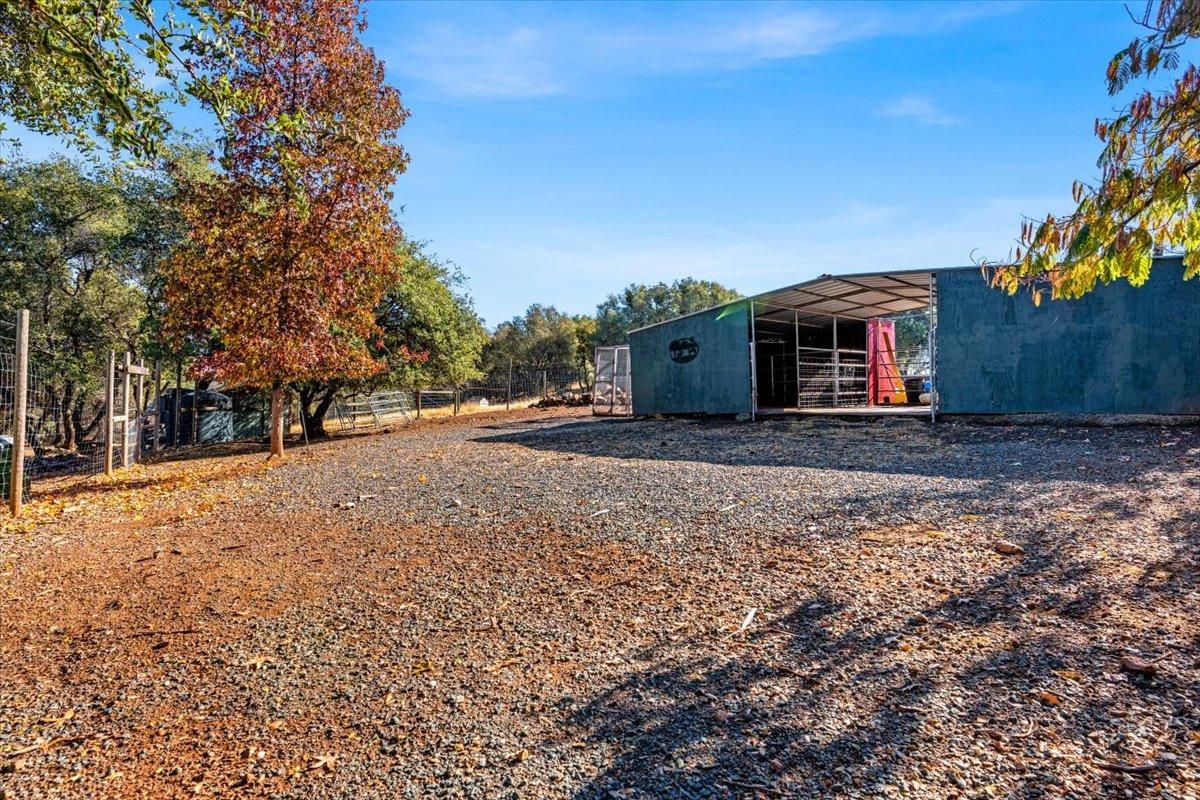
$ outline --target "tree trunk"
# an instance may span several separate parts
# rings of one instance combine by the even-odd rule
[[[40,457],[45,453],[47,444],[45,440],[44,432],[48,421],[54,414],[53,403],[44,409],[37,421],[30,426],[32,432],[27,435],[33,450],[35,456]]]
[[[43,418],[54,421],[53,431],[48,437],[43,433],[43,442],[54,447],[62,447],[64,429],[58,423],[61,417],[62,396],[51,387],[46,393],[49,399],[48,414]]]
[[[298,390],[300,404],[301,420],[306,436],[309,440],[328,437],[328,433],[324,427],[325,418],[335,399],[338,387],[336,385],[327,387],[323,390],[302,388]]]
[[[73,382],[68,381],[65,385],[62,405],[60,410],[62,437],[62,446],[65,450],[72,451],[76,449],[77,443],[77,432],[73,413],[75,404],[75,387]]]
[[[90,423],[85,427],[83,424],[83,417],[85,410],[85,402],[84,398],[79,398],[76,403],[75,419],[76,418],[75,426],[77,433],[77,441],[81,442],[93,435],[105,418],[104,409],[102,404],[94,408],[94,415]]]
[[[282,458],[284,453],[283,440],[284,436],[283,423],[283,390],[280,386],[272,389],[271,398],[270,447],[268,459],[275,457]]]
[[[314,429],[314,420],[311,419],[311,413],[310,408],[315,397],[316,391],[310,388],[299,386],[297,390],[300,420],[304,436],[306,440],[316,438],[317,435]]]

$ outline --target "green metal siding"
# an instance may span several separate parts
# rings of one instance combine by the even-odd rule
[[[1036,308],[1026,292],[1012,297],[990,287],[977,270],[942,271],[937,274],[938,332],[937,382],[942,413],[1200,414],[1200,280],[1183,281],[1181,259],[1168,257],[1157,260],[1147,283],[1135,288],[1122,281],[1102,286],[1079,300],[1046,301]]]
[[[685,317],[629,334],[634,414],[679,414],[690,413],[735,414],[750,411],[750,382],[748,305],[745,301]],[[672,343],[683,343],[690,339],[695,341],[695,357],[682,363],[671,358]]]

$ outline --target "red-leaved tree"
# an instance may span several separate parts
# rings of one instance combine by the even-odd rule
[[[222,146],[221,172],[210,180],[186,184],[181,201],[190,230],[188,241],[166,265],[168,331],[177,338],[201,342],[207,354],[194,363],[193,373],[231,384],[271,389],[271,456],[283,455],[282,397],[284,387],[293,382],[365,377],[380,368],[367,348],[379,336],[374,312],[383,292],[398,278],[401,232],[389,208],[390,186],[407,165],[407,155],[395,139],[407,116],[397,91],[385,83],[383,65],[357,37],[365,25],[359,0],[256,0],[264,22],[241,31],[244,47],[230,80],[241,101]]]

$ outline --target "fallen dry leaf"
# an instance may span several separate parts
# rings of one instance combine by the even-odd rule
[[[319,770],[327,773],[331,773],[335,771],[337,767],[337,755],[318,755],[306,766],[306,771],[315,771]]]

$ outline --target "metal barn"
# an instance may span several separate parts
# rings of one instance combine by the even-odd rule
[[[1157,257],[1149,282],[1139,288],[1120,282],[1102,286],[1078,301],[1048,301],[1036,308],[1026,295],[1009,296],[990,287],[977,268],[878,272],[822,277],[633,331],[630,335],[631,389],[634,414],[916,414],[1016,414],[1020,413],[1196,415],[1200,407],[1200,280],[1183,281],[1181,256]]]

